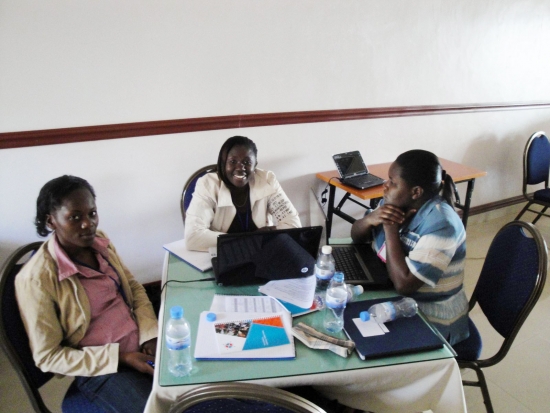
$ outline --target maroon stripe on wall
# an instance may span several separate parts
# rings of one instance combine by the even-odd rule
[[[447,114],[490,111],[550,108],[550,103],[529,103],[481,104],[455,105],[413,106],[355,109],[309,111],[238,115],[143,122],[40,130],[0,133],[0,149],[25,147],[124,138],[213,130],[294,124],[359,120],[379,118]]]

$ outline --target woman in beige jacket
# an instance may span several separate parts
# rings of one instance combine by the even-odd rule
[[[54,232],[17,275],[15,283],[19,308],[29,339],[35,363],[42,371],[74,376],[78,387],[88,398],[106,411],[123,412],[142,412],[151,389],[153,370],[151,366],[156,352],[157,322],[153,308],[144,289],[123,264],[114,247],[102,232],[97,231],[98,220],[94,189],[83,179],[67,175],[48,181],[41,190],[37,202],[36,228],[40,236]]]

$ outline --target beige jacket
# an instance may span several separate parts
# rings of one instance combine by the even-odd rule
[[[21,314],[29,339],[35,363],[43,371],[72,376],[95,376],[117,372],[119,352],[117,343],[78,349],[78,344],[85,334],[90,324],[90,307],[87,295],[77,276],[72,276],[60,282],[58,278],[58,267],[51,236],[21,270],[15,281],[16,295]],[[136,320],[139,330],[139,339],[140,345],[149,340],[157,337],[157,320],[153,309],[144,289],[135,279],[119,258],[113,245],[109,244],[108,249],[110,262],[120,276],[123,288]],[[105,237],[103,233],[98,231],[98,236]]]
[[[216,247],[218,235],[227,232],[236,214],[236,209],[232,201],[230,192],[226,185],[221,181],[216,173],[208,173],[197,181],[192,200],[186,213],[185,230],[186,247],[191,250],[207,251],[209,247]],[[273,172],[260,169],[256,169],[253,178],[250,182],[250,198],[253,221],[258,228],[276,225],[278,229],[302,227],[297,211],[284,192]]]

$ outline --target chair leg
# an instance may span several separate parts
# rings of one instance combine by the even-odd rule
[[[530,206],[532,203],[533,202],[528,202],[527,204],[516,217],[515,220],[519,220],[520,218]]]
[[[483,372],[479,366],[473,362],[465,362],[461,363],[459,360],[459,365],[460,369],[470,369],[475,371],[477,377],[477,381],[469,380],[462,380],[463,386],[469,386],[476,387],[480,388],[485,406],[487,413],[494,413],[494,411],[488,389],[487,383]]]
[[[494,411],[490,397],[486,380],[484,376],[484,374],[480,367],[475,369],[478,379],[479,386],[481,390],[485,406],[488,413],[494,413]]]
[[[534,220],[532,223],[533,224],[535,224],[541,217],[546,211],[548,208],[549,207],[544,207],[542,211],[539,214]]]

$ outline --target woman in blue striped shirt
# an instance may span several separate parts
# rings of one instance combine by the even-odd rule
[[[464,269],[466,253],[466,232],[462,222],[452,206],[453,180],[443,171],[436,155],[425,150],[411,150],[400,155],[390,166],[388,179],[384,185],[384,196],[377,208],[354,223],[351,232],[354,243],[372,242],[373,248],[386,264],[389,275],[398,293],[416,299],[420,308],[452,345],[468,338],[468,301],[463,288]]]

